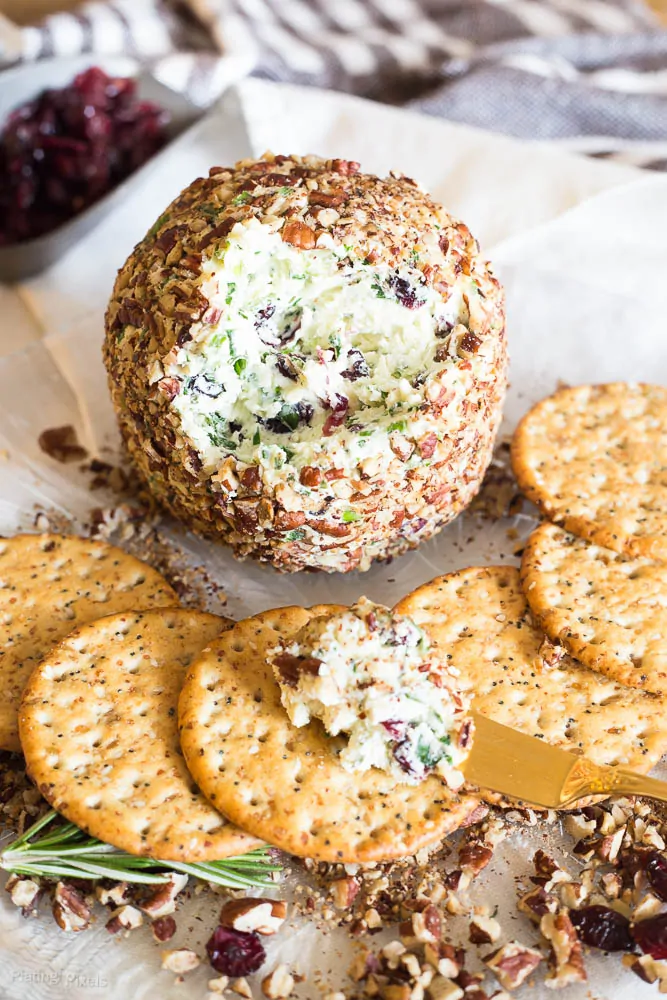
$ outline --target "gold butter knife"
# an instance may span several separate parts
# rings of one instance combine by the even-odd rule
[[[461,768],[467,784],[506,795],[543,808],[566,808],[579,800],[594,795],[623,794],[641,795],[667,802],[667,783],[620,767],[597,765],[583,757],[553,746],[543,740],[525,734],[473,712],[475,731],[471,752]]]

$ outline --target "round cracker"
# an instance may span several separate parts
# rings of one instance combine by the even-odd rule
[[[227,822],[201,795],[188,772],[178,743],[177,698],[188,667],[203,647],[229,625],[228,621],[206,613],[183,609],[160,609],[107,616],[70,633],[36,668],[27,684],[20,711],[20,734],[29,774],[51,806],[91,835],[131,853],[167,861],[202,862],[236,855],[258,846],[258,842]]]
[[[180,741],[191,773],[208,799],[233,821],[259,837],[295,855],[326,861],[371,862],[408,856],[465,824],[479,806],[479,798],[454,793],[434,776],[415,786],[396,784],[395,778],[377,769],[351,774],[340,765],[337,754],[345,739],[328,737],[319,723],[296,729],[291,723],[280,701],[280,691],[266,654],[279,640],[292,637],[310,618],[342,609],[322,606],[309,609],[286,607],[238,622],[211,644],[189,671],[179,702]]]
[[[576,537],[555,525],[543,523],[531,535],[524,550],[521,569],[523,588],[534,616],[549,637],[563,646],[589,668],[605,674],[623,684],[667,695],[667,651],[664,638],[667,633],[667,565],[653,560],[629,558]]]
[[[512,443],[512,465],[522,492],[539,507],[546,517],[579,536],[616,551],[639,557],[667,558],[667,389],[657,385],[615,383],[564,388],[537,404],[520,422]]]
[[[54,534],[24,534],[9,538],[0,538],[0,749],[20,751],[17,716],[21,695],[33,668],[56,644],[75,628],[105,615],[123,611],[179,606],[179,598],[160,573],[138,559],[104,542]]]
[[[644,773],[650,769],[667,749],[667,701],[664,697],[628,688],[584,667],[565,654],[558,662],[558,653],[532,622],[516,568],[505,566],[466,569],[435,579],[399,602],[395,610],[410,617],[426,630],[459,673],[460,688],[473,695],[473,708],[492,719],[577,754],[583,754],[598,765],[622,765]]]

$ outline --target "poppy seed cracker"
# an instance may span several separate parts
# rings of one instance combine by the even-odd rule
[[[17,724],[17,713],[22,691],[34,667],[56,644],[75,628],[108,614],[130,610],[178,606],[180,602],[175,592],[160,573],[138,559],[107,543],[49,533],[45,534],[25,534],[0,539],[0,749],[20,751]]]
[[[309,609],[286,607],[243,620],[218,637],[196,661],[188,674],[179,702],[180,741],[189,767],[201,790],[221,812],[253,834],[293,854],[324,861],[367,862],[407,857],[465,824],[479,806],[478,797],[451,792],[440,779],[431,776],[418,785],[397,784],[392,776],[379,769],[350,773],[338,762],[338,750],[346,743],[342,737],[330,738],[318,722],[299,729],[292,725],[281,703],[281,693],[266,653],[280,641],[289,640],[311,617],[342,610],[323,606]]]
[[[130,612],[106,617],[75,630],[44,659],[31,677],[24,694],[20,714],[20,733],[28,771],[43,795],[57,811],[90,834],[127,852],[168,861],[201,862],[242,854],[259,843],[230,824],[201,796],[188,772],[179,746],[176,710],[178,695],[187,669],[193,658],[229,624],[214,615],[186,609],[158,609],[141,613]]]
[[[530,535],[523,554],[521,572],[524,591],[533,614],[549,637],[563,646],[589,668],[601,672],[623,684],[667,695],[667,650],[664,643],[667,630],[667,564],[646,558],[631,558],[585,541],[551,524],[543,523]]]
[[[667,389],[658,385],[619,383],[562,388],[533,407],[518,425],[512,443],[512,465],[522,492],[539,507],[546,518],[599,545],[636,557],[667,558]]]

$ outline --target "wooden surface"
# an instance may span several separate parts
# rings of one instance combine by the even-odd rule
[[[654,8],[667,24],[667,0],[649,0],[649,4]]]

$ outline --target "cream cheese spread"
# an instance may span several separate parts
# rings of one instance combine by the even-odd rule
[[[447,363],[445,341],[456,325],[469,317],[460,288],[445,301],[416,268],[366,264],[343,246],[302,251],[287,243],[269,226],[253,219],[234,227],[224,248],[205,262],[202,290],[214,313],[191,341],[165,358],[164,373],[179,380],[181,387],[172,404],[180,416],[182,429],[195,446],[206,468],[217,468],[230,453],[239,461],[261,467],[263,480],[284,478],[286,468],[323,465],[348,472],[359,463],[387,451],[391,436],[409,431],[413,438],[432,430],[432,423],[419,417],[427,378]],[[471,278],[468,302],[478,291]],[[443,348],[441,362],[433,361],[439,347]]]
[[[363,598],[356,605],[340,613],[311,619],[292,641],[272,650],[272,662],[283,704],[293,724],[299,728],[318,718],[331,736],[347,733],[348,741],[340,753],[340,762],[348,771],[363,771],[376,767],[392,774],[397,781],[414,784],[435,772],[452,788],[459,787],[463,779],[459,768],[466,757],[472,740],[472,721],[467,714],[468,703],[456,687],[456,676],[433,652],[426,634],[408,618]]]

